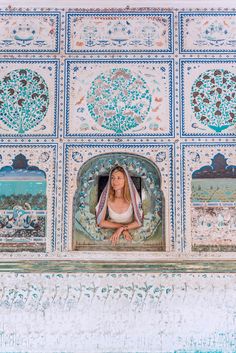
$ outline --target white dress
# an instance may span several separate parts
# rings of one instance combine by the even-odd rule
[[[128,208],[125,212],[121,213],[118,213],[111,209],[108,204],[108,212],[110,221],[117,223],[124,224],[128,224],[132,222],[133,220],[133,207],[131,203],[130,204]]]

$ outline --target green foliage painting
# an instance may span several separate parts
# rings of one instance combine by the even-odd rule
[[[101,126],[120,134],[138,126],[144,121],[150,109],[151,101],[151,94],[144,79],[139,75],[131,72],[131,70],[122,68],[114,68],[108,72],[102,73],[93,81],[87,96],[88,109],[93,119]]]
[[[19,70],[14,70],[7,74],[0,82],[0,120],[10,128],[22,134],[38,125],[45,117],[49,106],[49,92],[48,87],[44,79],[37,73],[29,69],[17,69]]]
[[[219,133],[223,130],[228,128],[236,123],[236,115],[235,111],[236,101],[236,95],[235,91],[236,87],[236,78],[235,74],[223,69],[212,69],[204,72],[197,78],[192,87],[191,96],[191,104],[196,118],[204,125]]]

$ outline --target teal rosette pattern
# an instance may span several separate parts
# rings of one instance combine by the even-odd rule
[[[118,134],[121,134],[141,124],[145,119],[150,109],[151,101],[151,94],[144,79],[137,74],[133,74],[130,69],[122,68],[115,68],[106,73],[102,73],[94,79],[87,94],[87,101],[88,109],[94,121],[102,127],[113,131]]]

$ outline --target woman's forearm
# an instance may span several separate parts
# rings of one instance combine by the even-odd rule
[[[99,225],[99,227],[103,228],[112,229],[118,229],[124,225],[119,223],[118,223],[107,220],[102,220]]]
[[[142,226],[136,221],[131,222],[133,223],[127,224],[124,225],[126,231],[127,230],[132,230],[140,228]]]
[[[121,227],[125,228],[125,230],[132,230],[137,229],[141,227],[141,225],[139,225],[137,221],[132,222],[128,224],[124,224],[113,222],[108,220],[105,220],[101,221],[99,226],[102,228],[111,229],[119,229]]]

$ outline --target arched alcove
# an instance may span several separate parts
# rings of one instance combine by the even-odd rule
[[[235,205],[236,197],[236,165],[228,165],[227,159],[222,153],[217,153],[211,160],[211,164],[202,166],[200,169],[196,170],[192,173],[191,192],[192,190],[191,201],[191,212],[192,234],[192,249],[195,251],[235,251],[236,247],[235,239],[236,233],[236,218]]]
[[[164,197],[161,188],[161,175],[156,165],[144,157],[129,153],[109,153],[90,158],[81,168],[77,177],[77,189],[74,196],[73,207],[73,249],[76,250],[107,250],[140,250],[161,251],[165,250],[164,213]],[[123,167],[127,170],[133,181],[141,197],[144,214],[144,219],[142,227],[136,230],[132,231],[132,242],[128,244],[127,241],[121,239],[118,245],[112,247],[109,239],[114,231],[99,228],[96,224],[95,209],[101,192],[107,182],[109,173],[116,165]]]
[[[28,159],[21,153],[14,157],[12,161],[12,165],[4,166],[0,169],[0,230],[1,236],[0,251],[29,251],[38,252],[46,250],[46,222],[47,218],[46,173],[35,166],[28,165]]]

